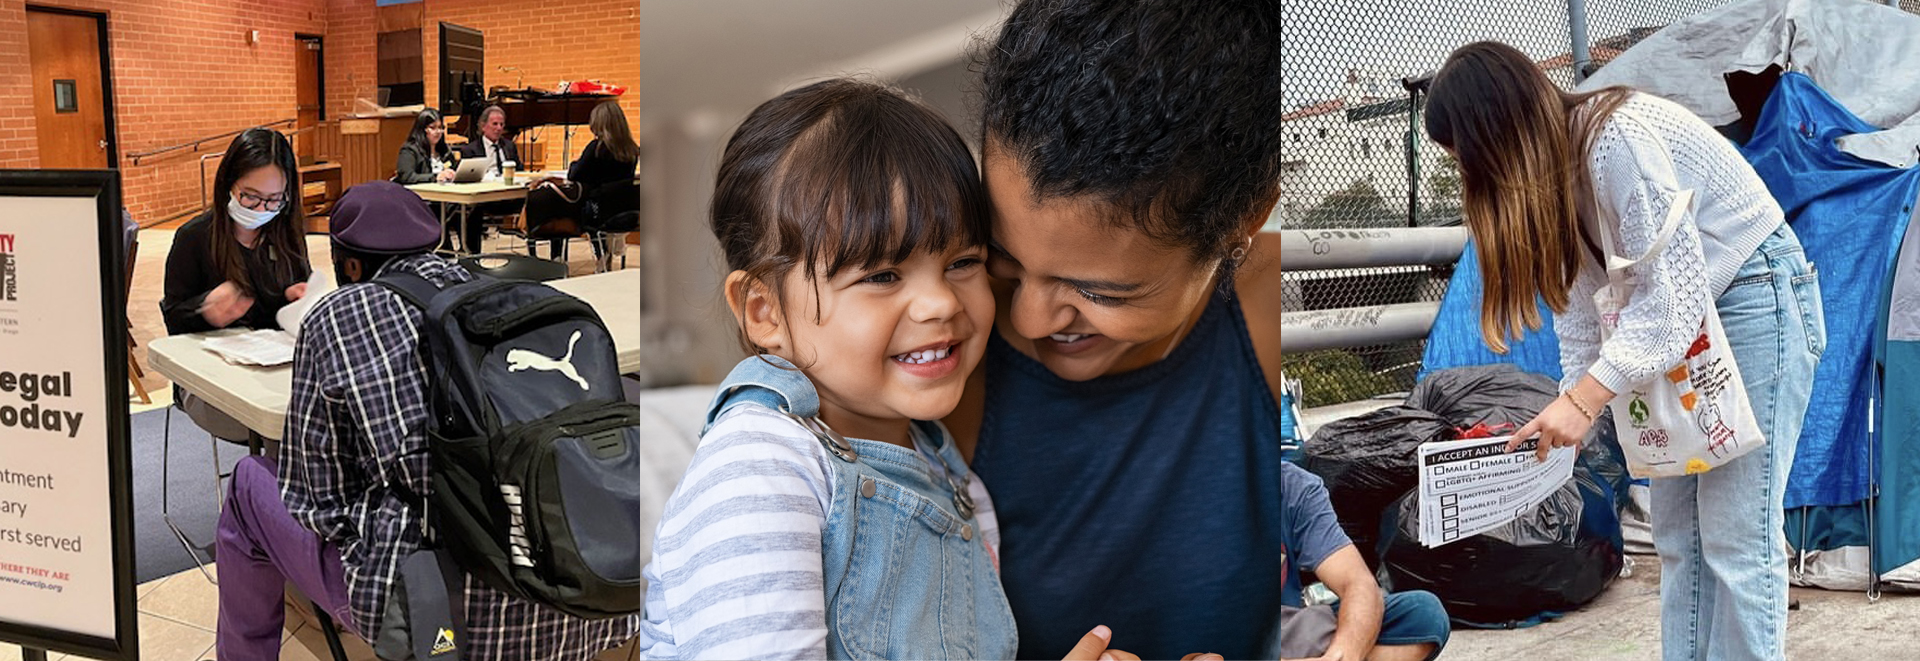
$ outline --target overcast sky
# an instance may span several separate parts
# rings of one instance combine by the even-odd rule
[[[1541,60],[1570,51],[1566,0],[1289,0],[1283,4],[1284,101],[1288,109],[1338,96],[1349,67],[1385,74],[1392,79],[1436,69],[1449,51],[1467,42],[1489,39],[1504,41]],[[1589,42],[1621,34],[1632,28],[1664,25],[1677,19],[1725,4],[1727,0],[1586,0]]]

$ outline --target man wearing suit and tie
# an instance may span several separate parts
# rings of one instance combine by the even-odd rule
[[[515,144],[506,137],[505,110],[497,105],[488,105],[479,115],[478,134],[459,148],[462,159],[485,159],[488,163],[486,178],[497,178],[501,176],[503,162],[521,163]],[[483,204],[476,207],[477,217],[469,223],[461,242],[468,252],[479,254],[484,226],[478,219],[489,216],[509,216],[520,212],[524,204],[524,199]],[[456,231],[457,223],[449,223],[448,231]]]
[[[519,163],[519,157],[514,143],[505,138],[505,112],[499,105],[489,105],[479,114],[478,129],[478,136],[464,144],[460,150],[463,158],[482,158],[488,160],[489,166],[486,175],[490,177],[499,177],[501,173],[501,163],[506,162]]]

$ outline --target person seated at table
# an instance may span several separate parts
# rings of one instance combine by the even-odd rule
[[[299,180],[293,147],[285,136],[276,131],[256,127],[241,133],[231,141],[215,174],[212,206],[177,230],[166,263],[163,295],[160,305],[168,335],[204,332],[231,327],[279,329],[275,316],[282,307],[304,296],[311,271],[304,235],[305,220],[299,199]],[[182,394],[176,389],[176,401],[198,425],[219,439],[238,440],[249,438],[247,428],[191,393]]]
[[[497,105],[489,105],[479,114],[476,133],[458,150],[462,159],[478,157],[487,161],[486,178],[496,180],[503,175],[503,163],[512,162],[522,167],[515,143],[506,138],[505,110]],[[484,224],[479,220],[488,217],[512,216],[521,212],[525,200],[507,200],[476,205],[463,237],[463,248],[469,253],[480,253]]]
[[[395,182],[405,185],[424,183],[442,183],[451,182],[455,175],[453,151],[445,141],[445,127],[441,116],[437,110],[427,109],[419,113],[411,131],[399,152],[396,167]]]
[[[609,218],[624,211],[637,210],[638,201],[637,188],[632,187],[639,156],[639,147],[633,139],[624,113],[616,102],[608,101],[596,106],[590,116],[589,128],[594,138],[568,169],[567,180],[579,185],[581,192],[580,222],[593,238],[591,244],[597,261],[609,259],[601,242],[601,229]],[[564,243],[555,242],[559,254],[564,256]],[[630,199],[620,199],[621,194]]]
[[[289,582],[359,637],[372,639],[405,597],[398,588],[402,562],[420,547],[423,507],[407,493],[432,497],[427,463],[428,379],[421,342],[422,313],[390,290],[369,281],[382,272],[410,272],[444,287],[473,279],[460,265],[430,253],[441,237],[438,223],[419,196],[392,182],[376,181],[353,186],[340,200],[330,220],[335,272],[344,286],[315,305],[303,322],[292,370],[292,385],[280,460],[249,456],[237,464],[218,525],[219,582],[216,651],[220,659],[270,659],[278,657],[283,631],[283,586]],[[496,590],[468,576],[464,596],[467,645],[460,656],[469,661],[496,659],[585,660],[639,635],[639,615],[593,620],[575,618]]]

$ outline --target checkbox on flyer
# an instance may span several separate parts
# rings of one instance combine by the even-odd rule
[[[1457,495],[1449,494],[1447,495],[1442,495],[1440,501],[1443,506],[1453,505],[1457,505]]]
[[[1459,527],[1459,519],[1448,518],[1450,519],[1443,519],[1442,525],[1442,529],[1448,531],[1456,531]]]
[[[1442,508],[1442,517],[1457,517],[1459,513],[1459,508],[1456,506],[1448,506]]]

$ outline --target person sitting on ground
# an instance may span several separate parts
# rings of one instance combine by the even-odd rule
[[[423,507],[407,493],[428,499],[428,379],[421,342],[422,313],[392,291],[368,282],[381,272],[414,273],[442,287],[469,281],[473,276],[454,263],[429,253],[440,239],[440,228],[424,201],[396,183],[377,181],[355,186],[342,197],[330,219],[335,273],[344,286],[318,303],[303,321],[296,351],[281,461],[247,456],[236,466],[217,530],[220,567],[217,655],[224,659],[269,659],[277,657],[283,629],[283,586],[289,582],[358,636],[370,639],[403,605],[395,602],[402,561],[421,546]],[[469,576],[464,579],[467,644],[462,659],[585,660],[639,635],[639,615],[598,620],[578,619],[494,589]]]
[[[1278,652],[1281,659],[1301,658],[1382,661],[1414,661],[1436,658],[1449,639],[1450,625],[1444,607],[1433,594],[1421,590],[1384,594],[1359,552],[1340,527],[1321,478],[1289,462],[1282,462],[1281,530],[1282,544],[1280,563],[1283,578]],[[1331,605],[1305,606],[1299,571],[1310,570],[1340,599]]]

